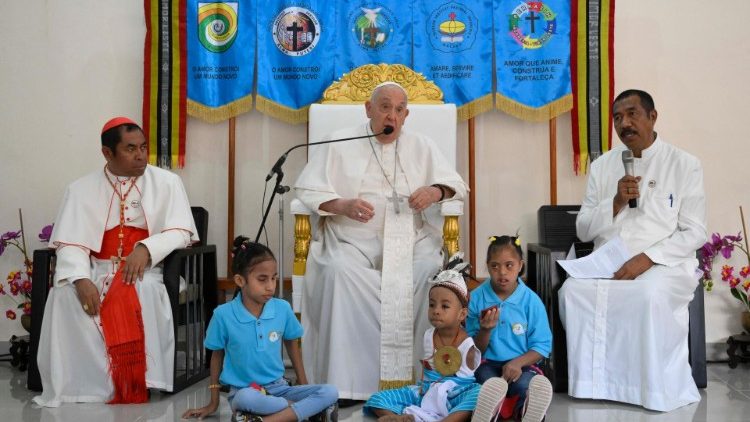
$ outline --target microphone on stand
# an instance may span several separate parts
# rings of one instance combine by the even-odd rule
[[[630,176],[634,176],[634,159],[632,150],[627,149],[622,152],[622,159],[626,175]],[[631,198],[628,202],[629,208],[637,208],[637,198]]]
[[[266,182],[272,178],[274,174],[278,174],[281,170],[281,168],[290,152],[295,149],[300,147],[317,145],[331,143],[346,141],[360,139],[374,137],[381,135],[388,135],[394,132],[394,126],[386,125],[380,133],[361,136],[345,138],[316,142],[299,144],[294,146],[289,149],[282,155],[281,155],[267,175],[265,179]]]
[[[295,149],[302,147],[354,140],[375,137],[381,135],[388,135],[394,132],[394,126],[386,125],[380,133],[323,141],[299,144],[288,149],[276,162],[266,177],[265,182],[269,181],[273,176],[273,175],[277,173],[276,184],[263,216],[262,221],[256,236],[255,241],[258,242],[266,222],[274,198],[281,185],[281,181],[283,177],[283,173],[281,169],[289,153]],[[287,192],[289,188],[284,186],[281,193]]]

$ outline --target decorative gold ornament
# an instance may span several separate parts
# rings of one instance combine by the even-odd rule
[[[442,376],[450,376],[456,374],[461,367],[462,359],[460,351],[456,347],[450,346],[444,346],[437,349],[434,354],[433,359],[435,368]]]
[[[433,82],[428,80],[420,73],[416,72],[408,67],[400,64],[382,64],[370,64],[361,66],[344,75],[337,81],[333,83],[325,90],[321,103],[326,104],[336,103],[343,104],[359,104],[369,100],[374,88],[381,83],[389,81],[395,82],[402,86],[407,93],[408,102],[414,104],[444,104],[442,90]]]

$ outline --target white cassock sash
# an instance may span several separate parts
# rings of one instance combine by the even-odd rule
[[[414,216],[408,206],[400,205],[402,209],[400,213],[395,212],[393,201],[386,201],[385,212],[382,277],[380,293],[381,299],[381,336],[380,389],[389,389],[411,384],[413,379],[413,294],[413,256],[414,234]]]

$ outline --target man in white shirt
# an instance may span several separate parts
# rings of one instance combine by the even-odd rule
[[[303,357],[311,382],[336,384],[341,399],[365,400],[378,389],[395,388],[413,383],[414,364],[421,351],[421,343],[414,340],[428,327],[425,283],[441,267],[441,223],[429,217],[432,205],[447,199],[462,199],[466,193],[466,185],[431,140],[422,135],[401,130],[408,113],[406,91],[399,85],[389,82],[378,86],[365,106],[369,121],[359,126],[332,133],[332,139],[371,135],[370,138],[330,144],[312,151],[310,160],[295,184],[297,196],[309,208],[321,216],[320,228],[310,247],[302,299]]]
[[[569,394],[574,397],[614,400],[639,405],[652,410],[667,411],[701,400],[688,363],[688,305],[698,282],[695,252],[706,241],[705,204],[702,166],[697,158],[665,142],[654,130],[657,115],[651,95],[639,90],[629,90],[620,94],[613,103],[614,128],[624,145],[615,147],[592,164],[586,194],[576,222],[578,237],[584,241],[594,241],[596,248],[619,235],[633,256],[614,275],[613,280],[567,279],[559,292],[560,316],[566,328],[569,382]],[[634,154],[634,175],[625,175],[621,154],[627,148]],[[628,205],[629,200],[636,200],[636,208]]]
[[[147,400],[147,388],[172,389],[174,342],[171,306],[162,279],[160,263],[169,253],[198,240],[186,193],[179,176],[147,164],[147,142],[140,127],[128,118],[118,117],[107,122],[101,131],[102,151],[107,163],[103,168],[73,182],[65,193],[50,240],[50,247],[57,249],[54,279],[45,307],[37,359],[44,392],[33,399],[39,405],[56,408],[63,402],[139,403]]]

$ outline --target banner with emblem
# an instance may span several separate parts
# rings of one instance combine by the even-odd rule
[[[272,117],[295,124],[307,121],[307,110],[310,104],[319,100],[324,90],[334,79],[334,62],[335,46],[333,42],[333,24],[335,20],[335,8],[323,0],[296,1],[280,0],[264,1],[262,7],[257,8],[258,28],[258,64],[256,109]]]
[[[335,0],[333,6],[336,10],[336,24],[335,47],[336,51],[334,75],[336,79],[357,67],[367,64],[402,64],[411,67],[412,36],[412,18],[411,2],[402,0]]]
[[[465,120],[492,109],[492,0],[450,0],[433,2],[416,2],[414,13],[414,70],[423,74],[429,80],[434,81],[443,92],[445,103],[456,103],[459,120]]]
[[[575,174],[586,173],[589,162],[594,160],[611,148],[612,136],[612,124],[611,105],[613,100],[614,78],[614,18],[615,0],[572,0],[572,14],[571,47],[573,58],[571,63],[572,85],[573,92],[572,133]]]
[[[143,121],[142,126],[149,145],[149,163],[164,168],[183,168],[185,163],[186,120],[185,110],[186,96],[186,45],[184,1],[156,0],[144,0],[146,28],[144,55],[144,75],[142,117]]]
[[[187,0],[187,21],[186,25],[188,54],[187,61],[187,113],[209,122],[219,122],[251,110],[254,73],[256,27],[255,22],[256,1],[250,0],[238,0],[223,2],[209,2],[198,0]]]
[[[497,108],[518,118],[529,121],[546,121],[572,109],[572,94],[570,72],[570,0],[523,1],[519,0],[495,0],[494,8],[496,57],[496,75],[497,81],[496,104]]]

